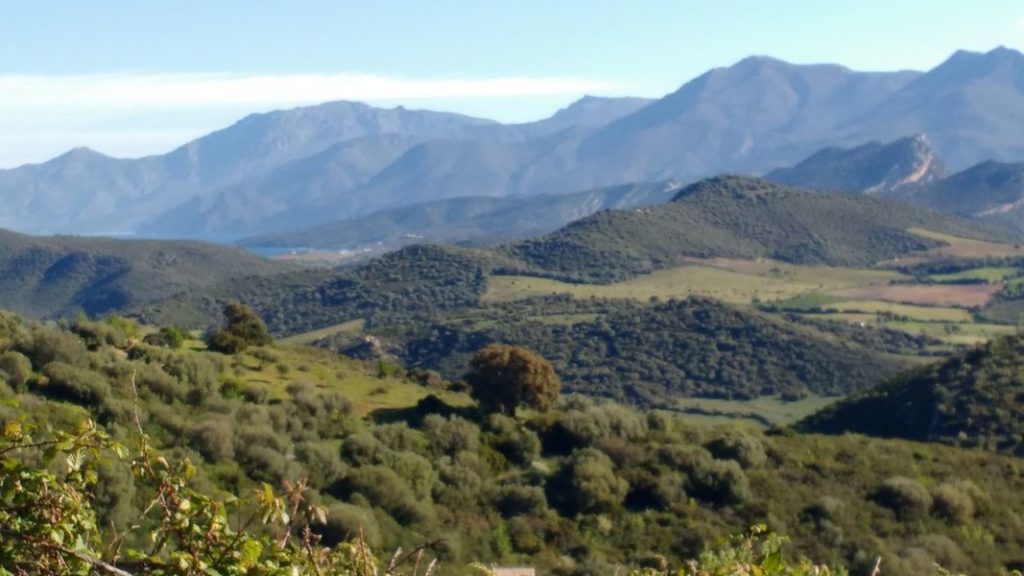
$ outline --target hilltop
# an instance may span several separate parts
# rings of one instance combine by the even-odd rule
[[[939,246],[937,241],[913,234],[909,228],[920,228],[970,238],[993,238],[993,233],[963,220],[885,199],[839,193],[819,193],[780,186],[761,179],[735,176],[724,176],[705,180],[682,189],[670,203],[627,211],[608,211],[585,218],[549,235],[506,247],[505,251],[554,277],[599,282],[609,282],[685,263],[690,258],[734,257],[747,259],[768,258],[799,264],[825,264],[835,266],[871,266],[878,262]]]

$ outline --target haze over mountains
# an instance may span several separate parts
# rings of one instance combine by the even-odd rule
[[[1001,48],[984,54],[959,52],[929,72],[860,73],[836,65],[798,65],[756,56],[726,68],[711,70],[657,101],[628,98],[585,98],[543,121],[513,126],[449,113],[377,108],[347,101],[256,115],[162,155],[130,160],[114,159],[87,149],[76,149],[45,163],[0,171],[0,227],[35,233],[139,234],[223,239],[296,229],[440,200],[468,197],[514,198],[567,193],[633,182],[690,181],[723,172],[760,173],[794,163],[827,146],[851,146],[874,140],[887,142],[913,134],[926,134],[936,153],[954,171],[988,159],[1003,162],[1024,159],[1024,142],[1017,129],[1024,119],[1024,54]]]

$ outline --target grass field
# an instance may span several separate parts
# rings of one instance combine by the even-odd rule
[[[290,344],[309,344],[323,338],[344,332],[349,333],[361,333],[366,322],[361,319],[357,319],[342,323],[303,333],[298,334],[279,340],[281,343]]]
[[[600,297],[633,299],[646,301],[654,297],[660,298],[683,297],[694,295],[711,297],[731,303],[769,302],[789,299],[809,293],[821,293],[847,288],[887,285],[891,280],[903,277],[891,271],[806,266],[796,266],[767,260],[751,261],[724,259],[713,259],[653,273],[610,285],[575,284],[540,278],[520,276],[492,276],[488,281],[488,288],[483,299],[487,302],[513,301],[539,295],[570,294],[578,298]]]
[[[915,305],[927,306],[980,307],[990,302],[1002,289],[1001,284],[948,284],[934,285],[894,284],[892,285],[877,285],[852,288],[835,291],[832,295],[854,299],[876,300]]]
[[[929,276],[930,280],[936,282],[954,282],[968,280],[978,280],[990,283],[997,283],[1016,276],[1021,272],[1018,269],[1010,267],[982,267],[949,274],[937,274]]]
[[[987,257],[1001,257],[1024,256],[1024,249],[1010,244],[1003,244],[963,238],[955,236],[933,232],[925,229],[911,228],[909,232],[925,238],[946,242],[947,246],[936,248],[918,256],[925,259],[940,257],[982,258]]]
[[[678,410],[682,411],[685,419],[707,424],[741,423],[761,428],[771,425],[783,425],[793,423],[839,399],[812,395],[799,401],[787,402],[777,397],[766,397],[742,401],[696,398],[681,398],[677,403]]]
[[[329,351],[298,345],[279,344],[270,348],[252,349],[240,356],[241,364],[236,367],[247,382],[266,386],[270,399],[283,399],[288,397],[286,390],[289,385],[295,383],[310,383],[322,388],[337,391],[351,401],[359,414],[366,415],[378,409],[403,408],[413,406],[420,400],[430,394],[436,395],[449,404],[456,406],[467,405],[472,402],[468,396],[444,390],[429,388],[387,375],[376,376],[366,370],[358,361],[342,357]],[[256,350],[261,350],[274,359],[270,361],[256,357],[262,354]]]

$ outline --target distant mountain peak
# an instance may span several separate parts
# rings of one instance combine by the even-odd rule
[[[939,180],[947,175],[945,165],[933,150],[929,138],[922,133],[895,140],[887,144],[877,141],[872,141],[853,148],[828,147],[820,150],[794,166],[775,170],[765,177],[774,182],[803,188],[860,192],[871,194],[890,194],[917,187]]]

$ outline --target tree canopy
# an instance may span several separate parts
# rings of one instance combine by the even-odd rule
[[[543,411],[549,409],[558,398],[561,382],[550,362],[526,348],[502,344],[490,344],[476,353],[471,362],[471,369],[465,378],[470,385],[473,396],[485,411],[513,414],[517,406],[524,405]]]

